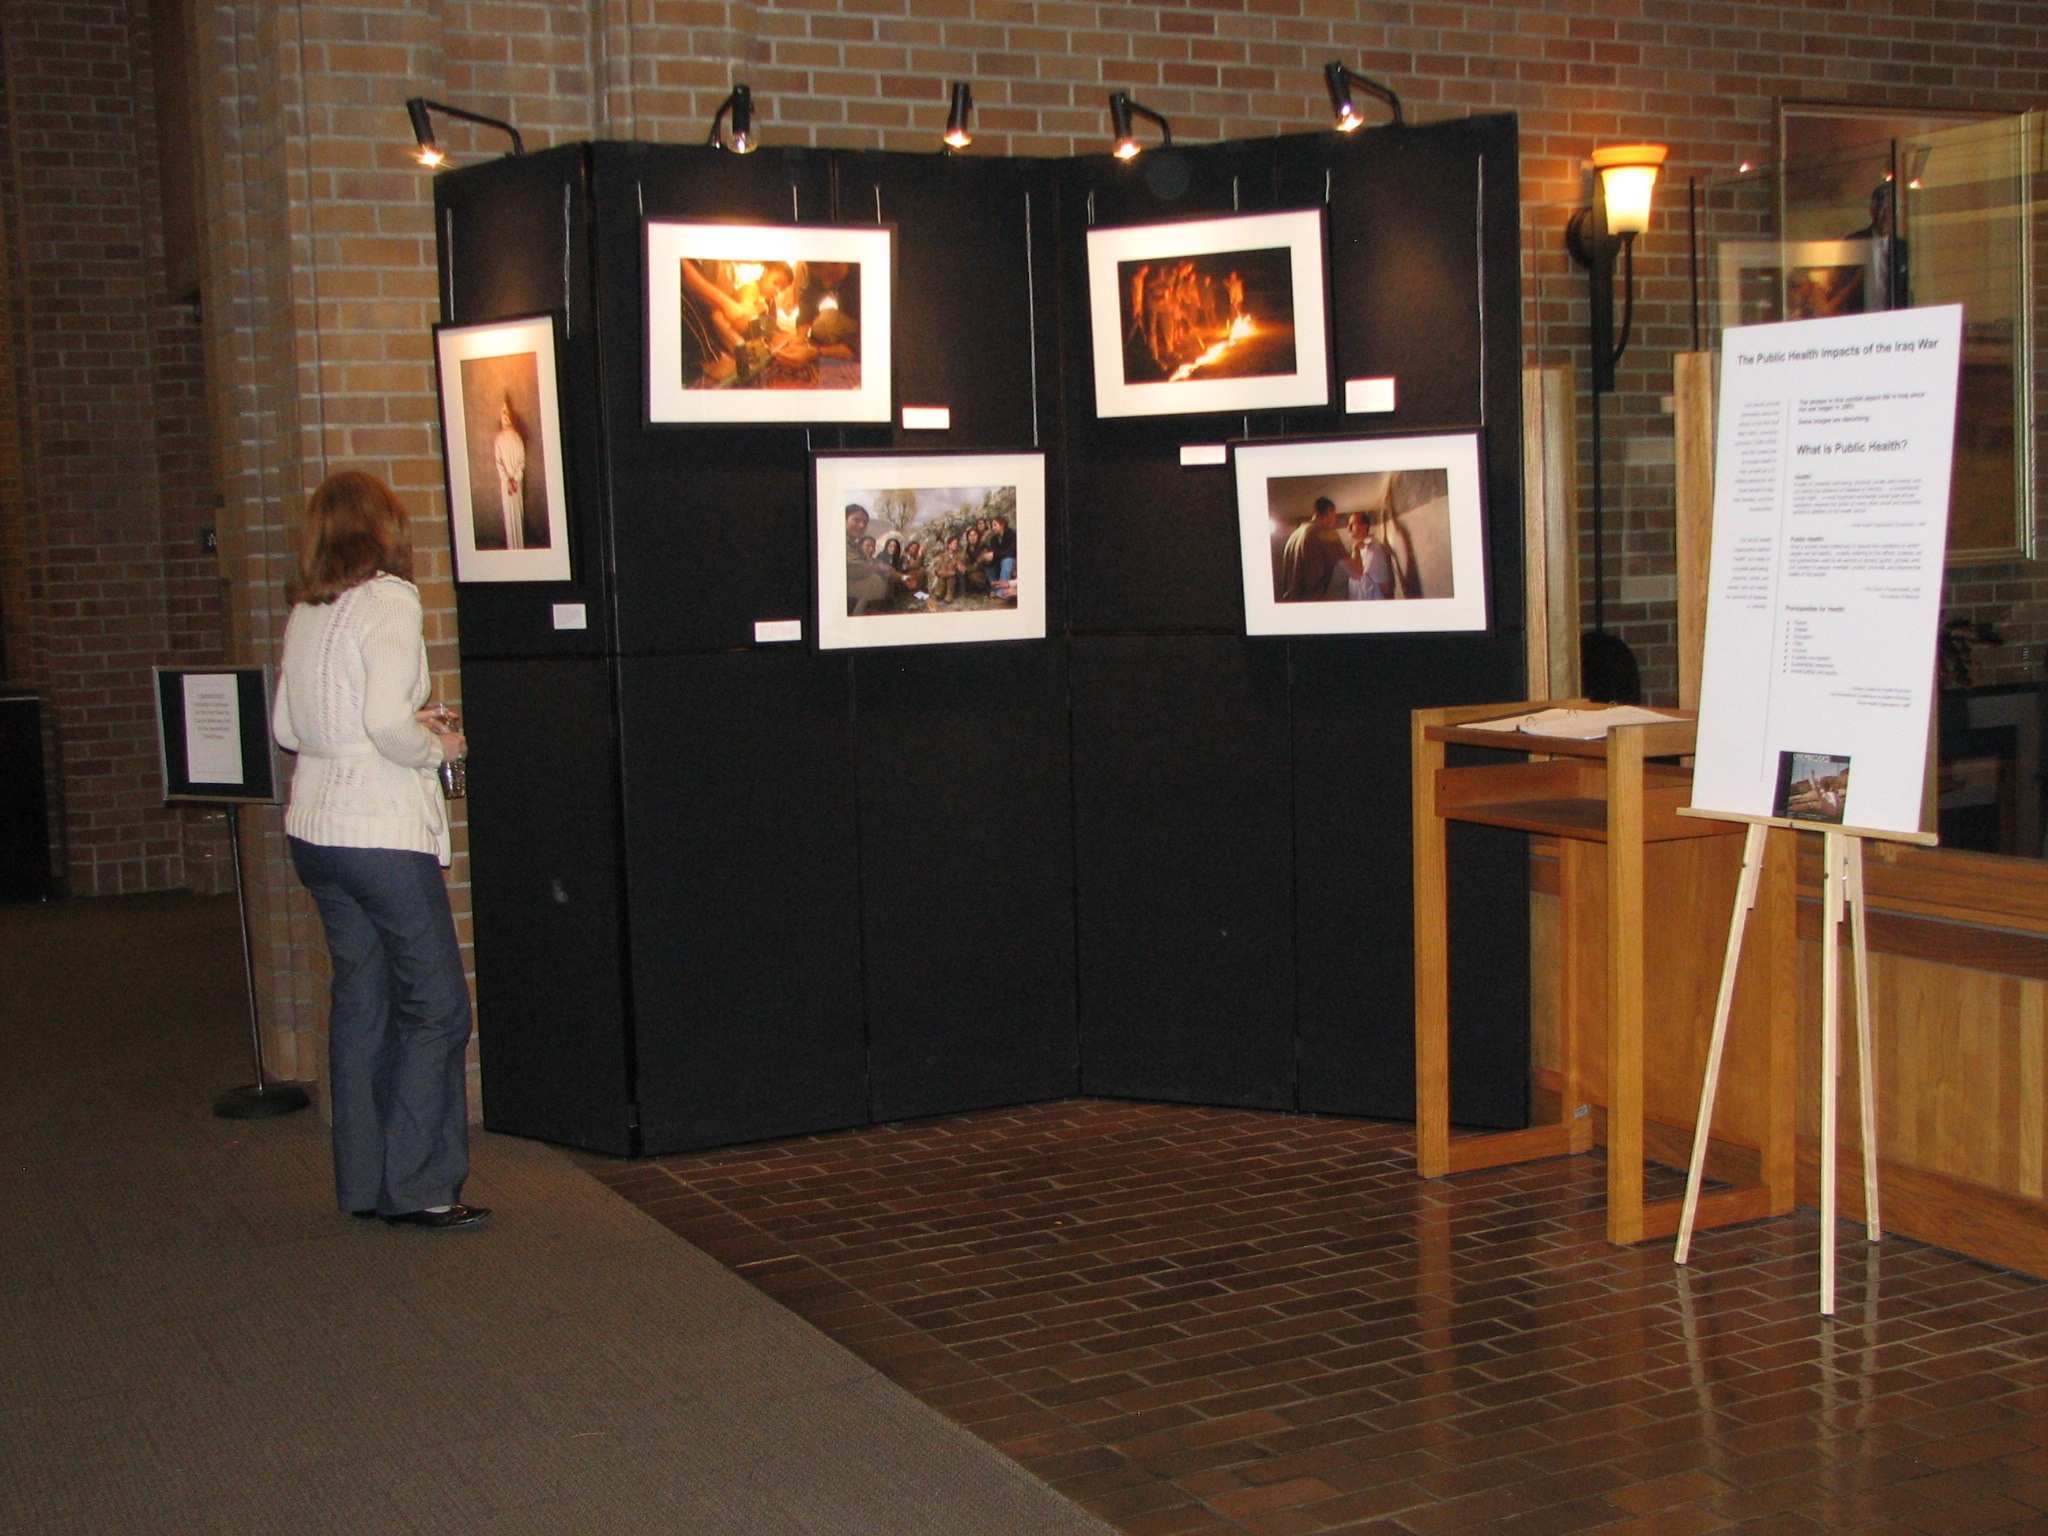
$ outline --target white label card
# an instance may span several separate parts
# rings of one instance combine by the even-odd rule
[[[1396,406],[1396,380],[1392,377],[1352,379],[1345,381],[1345,411],[1350,414],[1377,413],[1392,412]]]

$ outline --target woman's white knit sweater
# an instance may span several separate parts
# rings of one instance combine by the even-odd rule
[[[381,574],[320,605],[297,604],[288,618],[273,723],[278,744],[297,754],[284,828],[293,838],[328,846],[396,849],[431,853],[445,866],[452,858],[446,814],[435,771],[442,759],[438,739],[413,717],[431,689],[419,594],[411,582]]]

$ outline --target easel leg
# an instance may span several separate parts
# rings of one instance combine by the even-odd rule
[[[1860,1134],[1863,1154],[1867,1240],[1874,1243],[1882,1238],[1879,1196],[1877,1115],[1875,1093],[1875,1071],[1863,876],[1863,839],[1848,839],[1847,858],[1847,899],[1850,904],[1859,1069]]]
[[[1675,1259],[1679,1265],[1687,1264],[1703,1175],[1724,1048],[1734,998],[1748,916],[1753,909],[1769,831],[1763,823],[1751,823],[1746,832],[1742,865],[1731,921],[1701,1093],[1686,1190],[1678,1232]]]
[[[1844,900],[1845,834],[1832,830],[1823,830],[1824,878],[1824,908],[1822,965],[1820,1179],[1820,1312],[1830,1317],[1836,1312],[1836,1244],[1840,970],[1839,949]]]

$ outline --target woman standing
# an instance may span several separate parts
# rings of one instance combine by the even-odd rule
[[[458,1201],[468,1167],[465,1059],[471,1011],[441,866],[450,863],[450,837],[435,770],[467,750],[442,711],[421,708],[431,691],[420,598],[411,581],[411,550],[404,508],[385,484],[365,473],[331,475],[311,497],[304,522],[273,722],[278,743],[298,755],[284,824],[295,870],[320,909],[332,964],[329,1088],[337,1198],[342,1209],[356,1216],[443,1230],[475,1226],[490,1213]]]

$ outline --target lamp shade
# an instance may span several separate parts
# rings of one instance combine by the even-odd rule
[[[1633,144],[1598,148],[1592,152],[1592,162],[1599,175],[1607,232],[1621,237],[1642,234],[1648,227],[1652,192],[1668,150],[1666,146],[1655,144]]]

